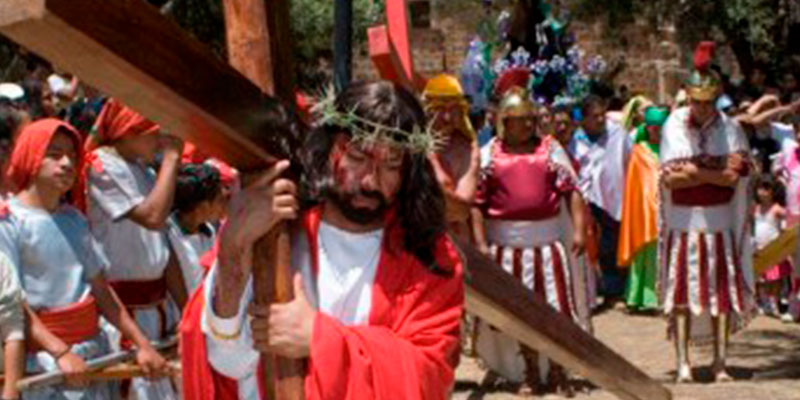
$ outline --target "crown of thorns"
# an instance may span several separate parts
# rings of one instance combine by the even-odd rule
[[[414,125],[411,131],[405,130],[373,121],[359,116],[356,112],[357,106],[342,112],[337,105],[334,91],[329,89],[316,101],[312,111],[317,116],[317,123],[321,126],[334,126],[348,131],[352,136],[352,141],[359,144],[370,145],[382,144],[403,149],[413,153],[430,154],[434,153],[444,145],[444,137],[436,133],[430,122],[426,126]]]

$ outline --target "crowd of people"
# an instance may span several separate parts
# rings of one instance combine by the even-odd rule
[[[669,335],[676,341],[677,381],[692,381],[688,344],[714,343],[713,375],[720,381],[730,380],[725,363],[729,335],[743,328],[756,312],[779,317],[787,323],[800,319],[795,255],[763,270],[754,271],[752,257],[776,251],[768,247],[797,225],[797,160],[800,125],[800,92],[792,71],[783,74],[780,87],[767,86],[759,68],[740,86],[733,86],[713,63],[714,43],[703,42],[694,54],[695,70],[670,104],[657,104],[642,95],[621,101],[590,94],[572,107],[542,104],[528,91],[534,67],[517,65],[501,70],[493,88],[493,107],[473,120],[483,125],[477,138],[479,168],[453,168],[439,174],[448,200],[448,218],[472,226],[472,242],[544,301],[588,331],[592,330],[591,315],[608,307],[621,307],[632,313],[669,316]],[[527,391],[569,390],[564,370],[478,319],[472,328],[472,347],[491,373],[489,382],[518,382]],[[440,126],[461,127],[440,100],[429,106]],[[444,91],[432,79],[427,90],[460,101],[457,81]],[[456,151],[451,145],[433,159],[450,158]],[[471,214],[450,211],[472,206]],[[434,162],[435,167],[446,170],[447,162]],[[475,137],[468,126],[463,137]],[[464,185],[474,182],[473,192]],[[469,152],[461,149],[465,161]]]
[[[445,74],[430,79],[420,97],[390,82],[355,83],[314,105],[302,160],[303,177],[298,184],[280,177],[290,162],[279,162],[243,189],[234,168],[202,152],[203,143],[186,143],[115,99],[104,96],[69,75],[56,73],[41,60],[32,63],[23,82],[0,84],[0,159],[3,167],[0,215],[0,326],[5,371],[2,399],[87,399],[128,397],[142,399],[259,398],[263,391],[258,351],[272,352],[291,359],[308,359],[305,388],[308,398],[364,398],[366,392],[391,398],[445,398],[451,389],[462,336],[496,380],[518,382],[533,392],[568,389],[568,372],[483,321],[464,315],[461,259],[448,234],[472,244],[559,313],[590,333],[592,314],[619,301],[632,313],[666,314],[675,344],[678,382],[692,381],[689,343],[714,343],[713,372],[717,380],[729,380],[725,364],[729,334],[745,327],[756,309],[789,322],[800,320],[797,261],[791,257],[754,275],[751,257],[800,222],[800,90],[795,72],[783,74],[780,87],[770,87],[758,68],[742,87],[735,87],[712,66],[713,46],[705,42],[695,55],[695,70],[671,104],[658,104],[638,95],[615,110],[608,98],[590,95],[571,107],[539,104],[530,95],[531,66],[515,65],[502,72],[493,86],[493,104],[487,113],[475,115],[457,77]],[[283,219],[299,221],[292,234],[295,301],[266,308],[254,305],[251,275],[256,241]],[[149,378],[89,382],[85,374],[89,360],[125,349],[135,349],[137,363]],[[180,334],[183,387],[178,389],[166,361],[153,345]],[[66,383],[19,392],[15,384],[25,375],[57,370],[65,372]],[[274,125],[301,130],[288,111]]]
[[[121,392],[142,399],[179,399],[170,377],[159,379],[136,378],[128,382],[89,383],[79,375],[87,370],[87,361],[117,351],[135,348],[137,361],[148,375],[165,371],[167,363],[151,344],[173,337],[189,294],[201,283],[210,262],[202,258],[212,248],[220,221],[224,218],[228,200],[237,183],[237,171],[175,137],[162,133],[160,127],[113,99],[108,99],[72,77],[57,74],[43,61],[34,59],[23,82],[0,84],[0,134],[3,145],[2,216],[0,222],[0,269],[3,281],[2,316],[5,368],[3,399],[16,399],[21,396],[14,386],[22,375],[55,370],[65,371],[68,384],[27,390],[24,399],[117,398]]]

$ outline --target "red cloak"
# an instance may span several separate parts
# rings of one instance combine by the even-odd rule
[[[401,250],[393,251],[385,244],[373,285],[372,303],[368,325],[344,326],[333,318],[320,312],[315,315],[311,351],[305,383],[306,399],[392,399],[403,400],[444,399],[449,396],[459,355],[460,320],[463,312],[464,292],[461,261],[453,244],[444,236],[436,243],[435,256],[438,269],[450,272],[449,276],[442,276],[422,266],[413,255]],[[238,383],[214,371],[207,359],[205,336],[201,329],[201,318],[204,305],[204,292],[201,286],[186,307],[180,328],[184,400],[238,399]],[[303,222],[312,254],[312,270],[317,271],[317,235],[322,212],[318,207],[304,215]],[[395,224],[388,224],[386,239],[390,243],[402,243],[402,230]]]

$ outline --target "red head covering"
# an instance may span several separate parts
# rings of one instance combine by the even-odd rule
[[[154,134],[160,132],[160,126],[142,116],[138,113],[114,99],[109,99],[103,108],[95,123],[90,136],[86,143],[86,150],[90,151],[102,145],[111,143],[124,137],[133,135]]]
[[[160,126],[149,120],[130,108],[112,98],[107,101],[98,117],[86,142],[84,148],[86,156],[80,170],[79,187],[83,189],[88,188],[88,175],[90,166],[101,172],[103,167],[100,161],[92,151],[101,146],[112,143],[124,137],[149,134],[157,134],[160,130]],[[87,212],[87,203],[85,190],[81,190],[74,199],[75,205],[83,211]]]
[[[495,83],[495,94],[500,97],[503,97],[511,88],[516,87],[527,89],[532,74],[529,68],[523,67],[515,67],[507,70],[500,75]]]
[[[189,163],[200,164],[206,161],[210,156],[195,145],[188,141],[184,141],[184,149],[182,155],[182,163],[186,164]]]
[[[696,70],[705,73],[709,71],[713,60],[715,49],[715,42],[711,41],[704,41],[699,43],[695,51],[694,56],[693,63]]]
[[[237,186],[239,177],[238,171],[223,161],[215,158],[211,158],[207,160],[208,163],[216,168],[220,174],[220,182],[224,185],[230,187]]]
[[[66,122],[51,117],[33,122],[24,128],[17,139],[9,161],[7,177],[14,187],[15,193],[28,187],[38,172],[40,168],[48,147],[54,135],[60,130],[68,134],[74,143],[77,157],[75,169],[79,167],[83,158],[83,154],[80,135],[76,129]]]

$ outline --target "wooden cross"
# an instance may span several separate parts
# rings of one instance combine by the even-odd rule
[[[139,0],[0,0],[0,32],[77,76],[87,83],[115,97],[162,125],[165,129],[190,141],[241,170],[252,171],[270,165],[282,151],[280,133],[283,128],[270,125],[270,113],[276,112],[275,100],[265,95],[261,89],[161,15],[153,8]],[[543,302],[530,296],[529,291],[512,277],[468,245],[461,243],[461,247],[468,270],[466,289],[468,311],[495,326],[515,339],[537,350],[623,399],[664,400],[672,398],[669,391]],[[297,393],[288,395],[280,391],[275,399],[296,399]],[[280,0],[270,0],[266,3],[269,8]],[[270,48],[278,48],[280,43],[270,43]],[[289,380],[291,386],[303,380]]]
[[[294,104],[294,71],[292,62],[289,23],[289,2],[280,0],[224,0],[227,47],[230,64],[266,93],[278,97],[286,104]],[[268,305],[274,302],[282,303],[290,301],[294,298],[291,271],[291,248],[289,226],[284,223],[275,228],[257,243],[254,252],[254,302],[260,305]],[[264,373],[264,386],[273,399],[300,400],[304,398],[304,364],[299,361],[277,357],[263,352],[260,358],[260,368]],[[259,176],[251,174],[245,181]],[[287,148],[274,150],[291,151]]]
[[[368,29],[369,51],[370,57],[381,78],[396,82],[416,92],[421,92],[424,88],[427,79],[415,72],[410,40],[408,11],[405,0],[386,0],[386,16],[388,25],[375,26]]]

